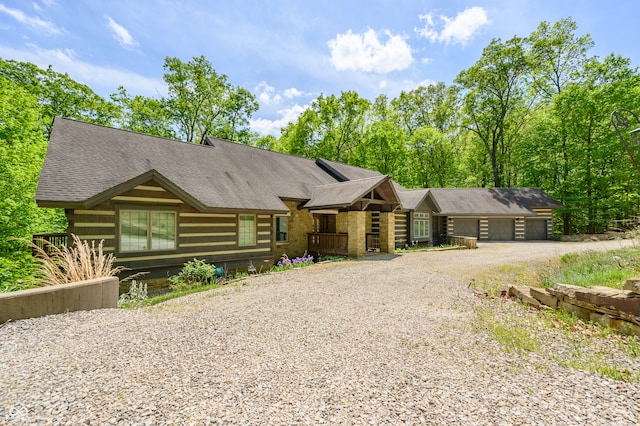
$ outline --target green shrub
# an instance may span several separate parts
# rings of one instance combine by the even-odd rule
[[[130,286],[129,291],[126,293],[121,295],[118,301],[118,307],[133,307],[143,305],[148,299],[148,291],[146,283],[142,283],[138,284],[136,280],[132,280]]]
[[[29,252],[23,251],[11,253],[5,257],[0,257],[0,292],[8,292],[37,287],[40,285],[39,279],[37,276],[39,268],[39,263],[35,261]]]
[[[194,260],[185,263],[183,268],[179,274],[168,279],[171,289],[175,291],[179,291],[191,289],[197,286],[207,285],[215,283],[216,275],[216,266],[213,264],[208,264],[203,260],[199,260],[194,258]]]

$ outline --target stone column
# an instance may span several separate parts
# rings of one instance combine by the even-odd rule
[[[348,211],[348,252],[350,257],[361,257],[365,255],[366,245],[366,211]]]
[[[349,231],[349,218],[348,213],[350,212],[340,212],[336,217],[336,233],[348,233]]]
[[[394,253],[395,247],[395,214],[387,212],[380,212],[380,229],[379,233],[380,243],[380,251],[388,253]]]

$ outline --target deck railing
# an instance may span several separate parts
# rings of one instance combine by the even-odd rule
[[[318,253],[322,255],[326,255],[330,254],[335,255],[348,255],[348,234],[338,233],[308,233],[308,251],[311,253]]]
[[[53,247],[61,248],[63,246],[68,246],[69,240],[69,235],[66,233],[48,233],[44,234],[32,234],[32,240],[33,244],[45,251],[47,254],[51,254]],[[35,248],[32,252],[35,256],[36,253]]]

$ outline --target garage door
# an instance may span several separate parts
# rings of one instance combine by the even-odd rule
[[[526,219],[525,226],[525,236],[526,240],[547,240],[547,223],[546,219]]]
[[[463,219],[455,218],[454,221],[454,236],[460,236],[479,237],[479,219]]]
[[[515,239],[515,225],[513,219],[489,219],[488,222],[489,240],[510,241]]]

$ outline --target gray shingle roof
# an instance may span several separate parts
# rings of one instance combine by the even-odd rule
[[[429,194],[441,215],[469,215],[473,216],[490,215],[513,215],[526,216],[536,214],[530,209],[537,208],[562,208],[562,204],[538,188],[430,188]]]
[[[354,166],[349,165],[324,159],[320,159],[316,161],[318,163],[338,180],[345,181],[339,177],[343,177],[349,180],[353,180],[383,176],[379,172]]]
[[[174,189],[202,209],[241,209],[275,211],[279,212],[288,210],[281,199],[309,200],[315,187],[336,183],[337,180],[317,165],[315,161],[295,156],[268,151],[236,143],[210,138],[209,145],[197,145],[56,117],[54,124],[45,161],[36,194],[39,205],[47,207],[90,207],[101,200],[101,196],[119,187],[125,188],[144,177],[153,176],[172,184]],[[346,165],[341,171],[348,179],[358,179],[364,176],[381,175],[376,172]]]
[[[408,210],[416,210],[423,201],[427,196],[429,190],[425,188],[419,189],[406,189],[397,183],[393,182],[395,190],[398,195],[400,202],[402,208]]]
[[[337,183],[320,186],[314,188],[311,199],[303,206],[306,208],[333,207],[343,207],[350,206],[355,201],[362,197],[384,182],[391,178],[385,175],[379,175],[377,176]]]

